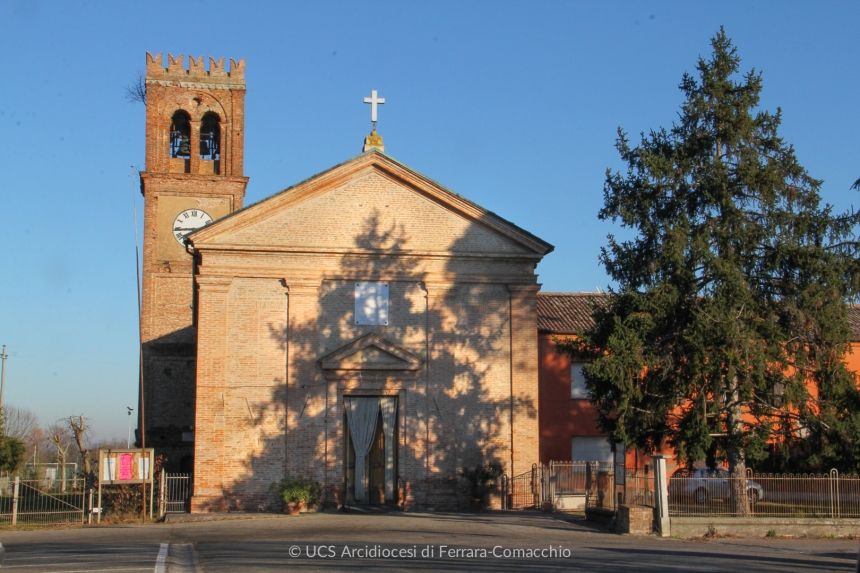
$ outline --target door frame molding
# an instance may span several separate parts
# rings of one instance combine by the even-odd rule
[[[406,464],[410,451],[409,435],[411,428],[417,421],[417,394],[407,392],[406,386],[414,386],[421,378],[424,368],[424,360],[397,344],[376,333],[369,333],[358,338],[320,359],[319,363],[326,381],[326,406],[327,430],[334,430],[326,438],[327,446],[326,450],[327,486],[336,489],[336,503],[340,508],[346,501],[345,453],[344,396],[397,396],[398,400],[395,487],[399,503],[404,503],[399,486],[398,477],[406,483],[418,476],[412,476],[413,469]],[[362,356],[364,350],[369,348],[373,351],[368,355]],[[416,420],[412,420],[406,412],[412,412]]]

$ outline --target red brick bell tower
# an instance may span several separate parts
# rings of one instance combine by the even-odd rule
[[[154,57],[147,52],[146,93],[146,170],[140,173],[142,193],[145,199],[141,328],[145,393],[144,415],[147,447],[154,447],[158,454],[168,456],[166,467],[172,471],[193,471],[196,352],[196,330],[193,321],[193,261],[183,242],[185,234],[241,208],[248,180],[243,174],[244,134],[245,60],[230,61],[230,71],[225,70],[223,57],[219,62],[209,57],[209,70],[204,69],[203,58],[189,57],[189,68],[185,69],[182,56],[168,56],[167,68],[163,67],[161,53]]]

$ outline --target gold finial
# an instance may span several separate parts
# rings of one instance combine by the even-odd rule
[[[384,152],[384,147],[383,140],[382,136],[378,135],[374,127],[369,136],[366,137],[363,149],[363,153],[371,149],[377,149],[382,152]]]

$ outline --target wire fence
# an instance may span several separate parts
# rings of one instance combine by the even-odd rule
[[[699,469],[692,472],[676,472],[668,482],[669,516],[738,516],[761,517],[818,518],[860,517],[860,475],[840,475],[835,469],[826,474],[757,474],[749,472],[744,476],[734,475],[723,469]]]
[[[66,480],[27,480],[11,479],[0,483],[0,524],[6,525],[29,524],[49,524],[75,522],[81,523],[84,519],[84,503],[86,492],[86,480],[82,478],[71,478]]]

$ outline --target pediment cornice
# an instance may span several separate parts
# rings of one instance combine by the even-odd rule
[[[552,251],[554,247],[523,229],[440,185],[431,179],[376,150],[371,150],[257,203],[235,212],[189,235],[187,239],[196,249],[219,248],[225,243],[230,244],[230,233],[242,230],[266,219],[274,214],[346,184],[361,177],[374,174],[393,180],[458,215],[501,236],[524,248],[535,256],[541,257]]]
[[[401,346],[396,344],[376,333],[370,333],[361,337],[318,360],[324,370],[336,370],[340,371],[349,370],[385,370],[416,371],[422,367],[423,360]],[[375,355],[375,359],[368,359],[361,356],[369,354],[368,350]]]

